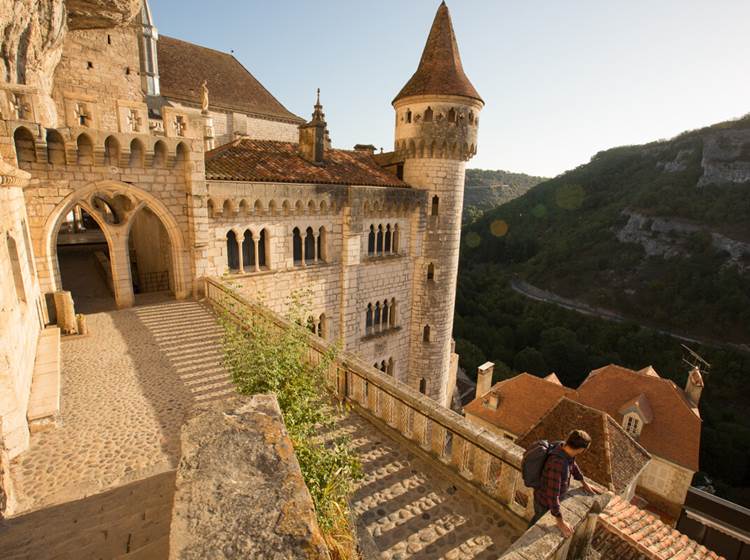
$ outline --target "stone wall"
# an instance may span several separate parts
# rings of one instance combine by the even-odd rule
[[[174,492],[175,472],[171,471],[125,485],[109,491],[82,499],[35,511],[0,522],[0,556],[5,560],[41,560],[65,558],[100,558],[126,560],[166,559],[168,555],[170,522]]]
[[[679,515],[680,511],[685,500],[693,478],[694,472],[653,455],[651,460],[646,467],[638,480],[636,493],[642,496],[664,511],[668,513],[676,519]]]
[[[170,539],[170,559],[183,560],[256,558],[327,559],[329,555],[315,518],[312,499],[306,487],[275,396],[271,395],[255,395],[247,398],[237,398],[215,404],[200,411],[182,428],[182,457],[178,470]]]

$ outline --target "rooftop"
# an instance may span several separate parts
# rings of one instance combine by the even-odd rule
[[[319,164],[313,163],[300,156],[298,143],[271,141],[241,138],[206,153],[206,179],[213,180],[294,183],[330,184],[393,187],[409,187],[405,183],[379,165],[371,154],[363,151],[332,149],[325,150],[324,161]]]
[[[157,52],[159,67],[161,92],[165,97],[197,104],[201,103],[201,83],[205,78],[209,90],[211,107],[233,110],[257,116],[296,123],[305,121],[287,110],[233,55],[190,43],[182,40],[160,35]]]

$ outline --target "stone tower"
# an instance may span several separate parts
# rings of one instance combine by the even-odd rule
[[[415,241],[415,247],[421,245],[421,266],[414,275],[410,363],[408,383],[444,405],[448,405],[453,391],[457,362],[452,346],[452,332],[459,252],[465,168],[466,162],[476,153],[478,117],[484,103],[464,72],[448,8],[443,1],[438,9],[417,70],[392,102],[396,113],[395,149],[403,164],[403,180],[414,187],[427,192],[426,228],[423,239]]]

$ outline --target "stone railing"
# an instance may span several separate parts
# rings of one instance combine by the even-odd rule
[[[327,384],[337,398],[350,404],[356,412],[373,421],[378,428],[409,443],[414,450],[439,462],[441,466],[451,470],[455,478],[480,499],[490,502],[511,524],[524,531],[533,515],[533,499],[521,476],[522,448],[476,425],[424,395],[367,364],[349,352],[340,351],[327,369]],[[568,553],[582,548],[581,544],[590,541],[596,516],[602,505],[592,497],[575,491],[562,504],[566,520],[576,530],[573,539],[564,539],[555,526],[549,514],[523,535],[502,557],[515,558],[563,559],[581,557]],[[226,313],[235,320],[248,326],[256,321],[263,321],[270,326],[285,329],[292,327],[290,322],[259,304],[245,299],[217,280],[206,279],[205,292],[207,300],[217,311]],[[308,358],[311,363],[319,363],[330,349],[330,344],[313,334],[308,337]]]

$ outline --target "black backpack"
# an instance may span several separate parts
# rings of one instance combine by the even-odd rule
[[[521,465],[522,476],[524,481],[525,486],[537,489],[541,487],[541,481],[543,469],[550,451],[554,448],[557,442],[552,443],[546,440],[538,440],[531,445],[524,453]]]

